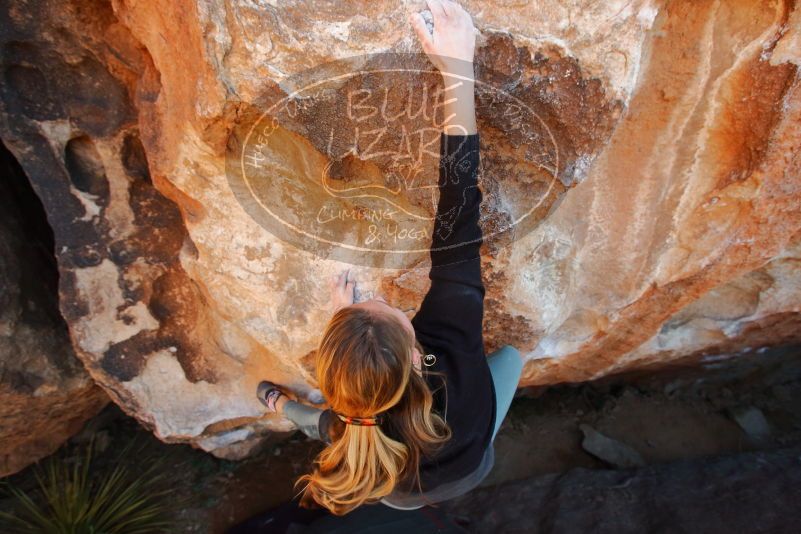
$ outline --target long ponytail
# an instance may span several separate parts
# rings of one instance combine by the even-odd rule
[[[317,377],[321,391],[335,412],[358,417],[381,416],[381,424],[377,426],[349,425],[334,417],[329,433],[332,441],[316,458],[313,472],[300,477],[295,485],[306,483],[301,501],[303,506],[312,507],[313,501],[336,515],[343,515],[364,503],[375,502],[388,495],[402,482],[406,489],[413,480],[420,489],[419,466],[422,455],[431,456],[450,438],[451,433],[445,421],[433,411],[433,396],[425,380],[412,370],[412,350],[421,347],[398,320],[386,314],[348,307],[340,310],[334,315],[325,330],[316,354]]]

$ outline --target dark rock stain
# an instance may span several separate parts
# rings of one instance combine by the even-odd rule
[[[100,366],[114,380],[128,381],[142,371],[149,353],[171,348],[190,380],[215,380],[201,354],[202,344],[191,340],[200,309],[205,306],[194,283],[182,272],[177,255],[188,239],[179,208],[154,188],[143,143],[135,126],[138,116],[127,87],[132,86],[144,99],[155,99],[159,91],[158,75],[148,54],[117,21],[110,3],[104,0],[75,0],[62,5],[33,1],[23,10],[0,9],[0,65],[2,106],[7,119],[2,135],[27,153],[23,165],[44,207],[54,235],[54,246],[60,272],[59,285],[61,311],[68,322],[78,322],[92,311],[87,301],[81,299],[74,270],[100,265],[106,259],[113,261],[119,272],[117,283],[124,299],[114,318],[130,325],[135,319],[124,310],[144,300],[163,324],[156,330],[143,331],[109,348],[100,358]],[[111,186],[127,187],[134,218],[132,235],[118,236],[106,216]],[[123,135],[119,157],[127,177],[127,184],[111,184],[96,146],[98,142]],[[34,121],[68,120],[75,132],[60,153],[38,131]],[[70,186],[92,197],[101,213],[87,221],[83,203],[71,193]],[[136,261],[146,264],[157,279],[142,278],[141,269],[132,265]],[[94,365],[93,355],[80,354],[87,365]],[[78,22],[81,34],[71,28]]]
[[[175,344],[173,340],[168,337],[159,335],[152,331],[142,331],[127,339],[113,345],[105,352],[100,362],[101,368],[110,375],[123,382],[131,380],[140,374],[146,364],[147,356],[155,352],[167,349]]]
[[[80,136],[69,140],[65,148],[65,164],[71,180],[74,186],[81,191],[97,197],[96,203],[106,206],[108,202],[109,190],[109,184],[101,158],[95,147],[94,142],[87,136]]]

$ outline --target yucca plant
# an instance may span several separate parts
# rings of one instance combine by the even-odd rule
[[[102,469],[95,473],[91,467],[95,464],[94,437],[76,457],[68,458],[63,454],[55,454],[35,466],[34,471],[38,487],[33,497],[6,482],[7,492],[16,499],[17,509],[12,513],[0,512],[0,531],[18,534],[137,534],[175,531],[176,523],[172,518],[183,503],[166,497],[173,491],[165,486],[164,457],[154,458],[150,455],[131,455],[140,452],[134,445],[137,440],[131,440],[116,459],[112,468]]]

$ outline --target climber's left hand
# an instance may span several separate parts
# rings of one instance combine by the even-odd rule
[[[349,306],[354,303],[355,280],[349,279],[351,270],[347,269],[337,276],[332,278],[330,283],[333,312],[335,312],[342,308]]]

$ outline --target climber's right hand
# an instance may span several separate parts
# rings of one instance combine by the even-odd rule
[[[411,13],[409,19],[416,33],[424,51],[435,66],[443,73],[467,74],[472,76],[472,66],[474,55],[476,35],[476,29],[469,13],[457,3],[451,0],[426,0],[433,19],[433,36],[427,29],[425,21],[421,13]]]

